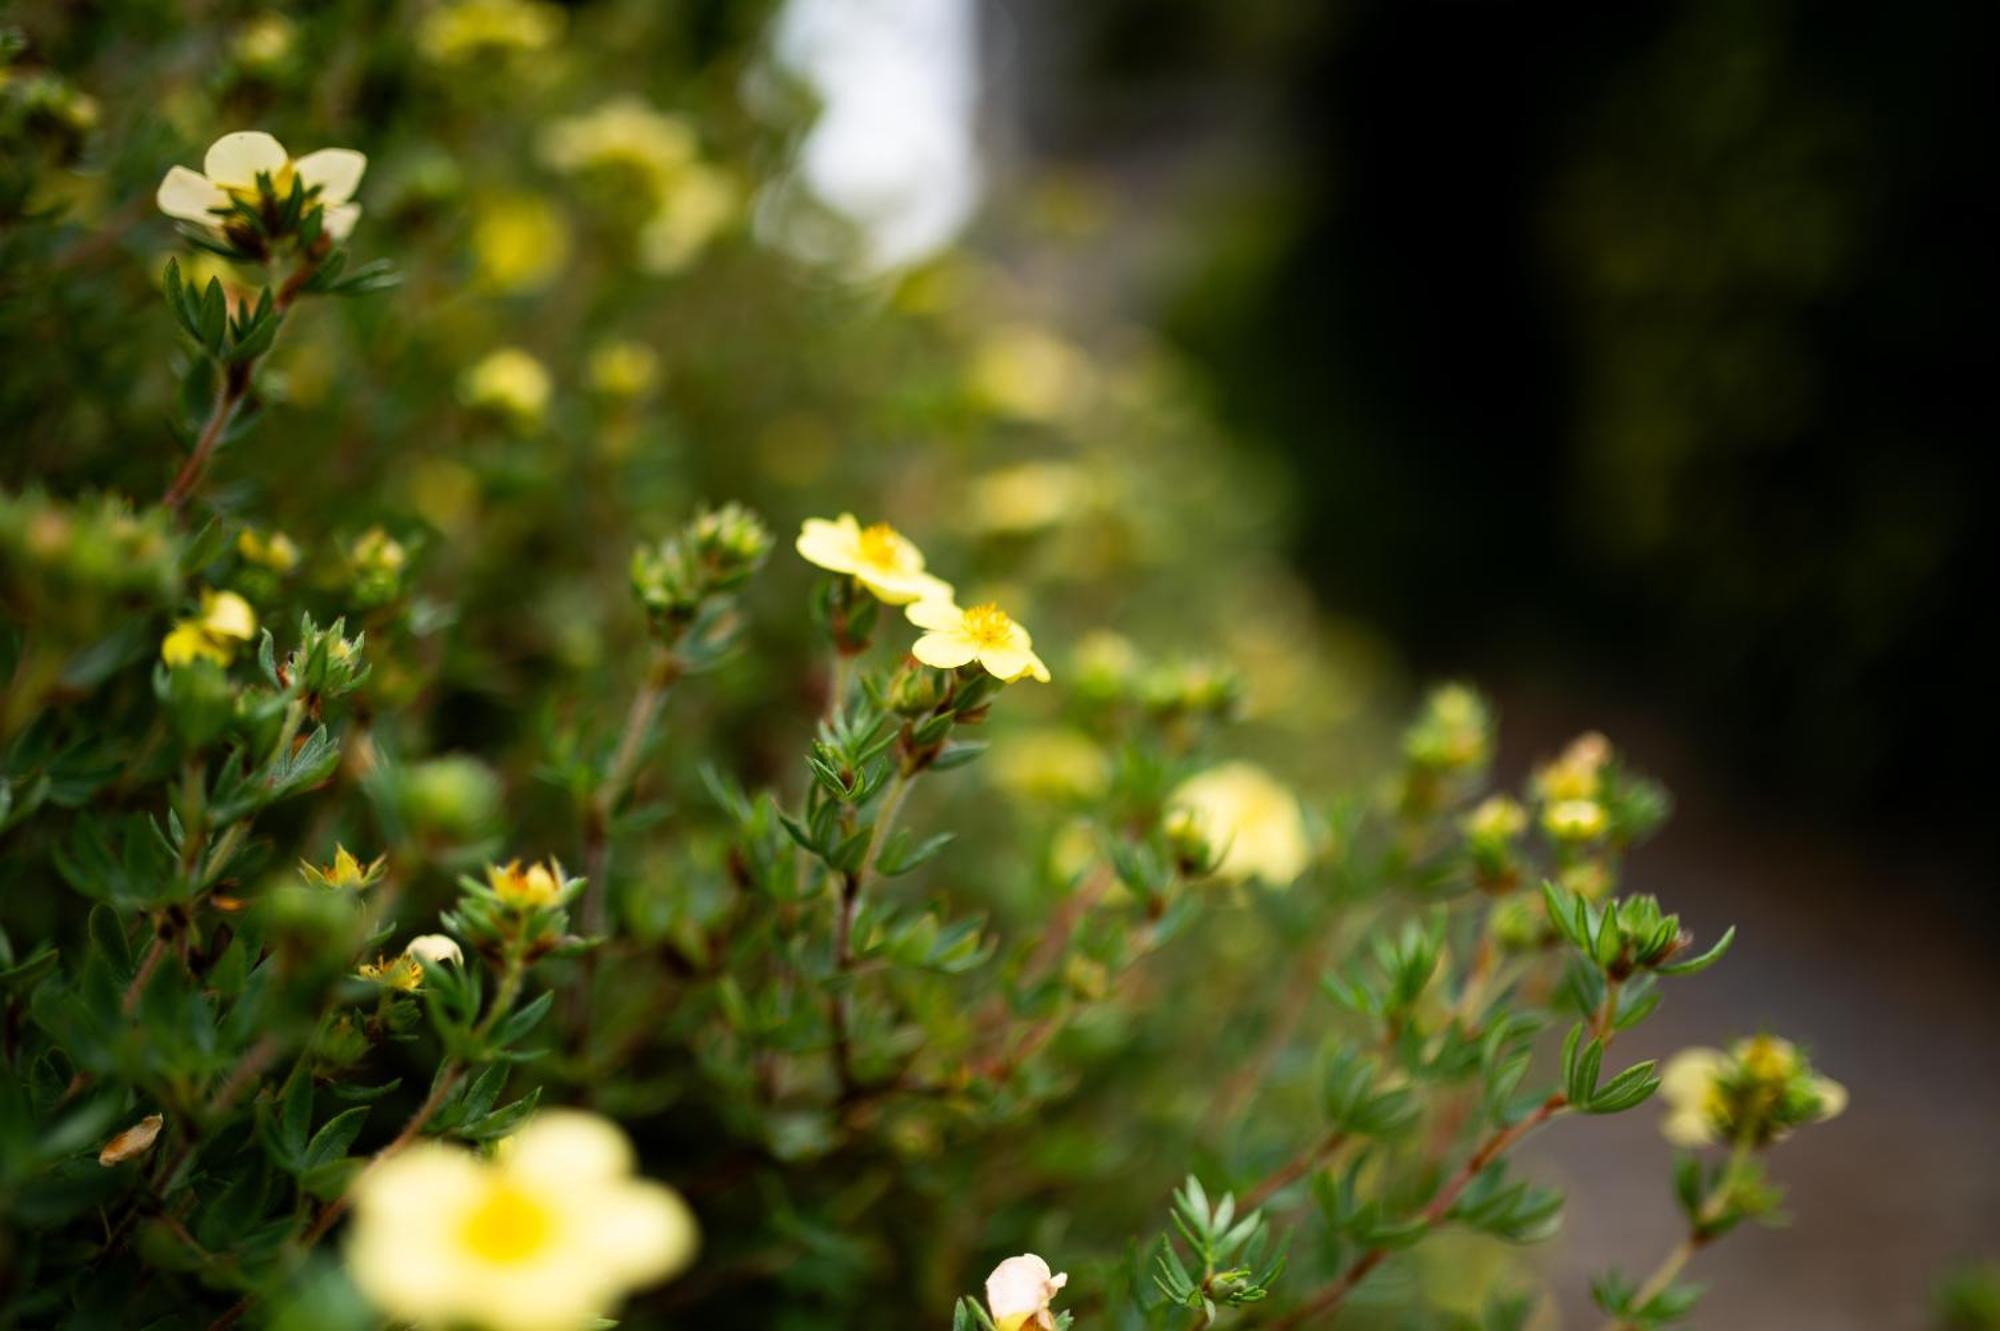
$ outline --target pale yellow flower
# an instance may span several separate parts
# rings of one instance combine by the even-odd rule
[[[116,1134],[99,1152],[98,1161],[101,1166],[110,1168],[143,1155],[153,1147],[163,1127],[163,1116],[156,1113],[146,1116],[133,1125]]]
[[[456,0],[428,13],[418,27],[417,44],[426,57],[439,64],[458,64],[488,53],[536,52],[551,46],[561,35],[565,16],[561,7],[536,0]]]
[[[412,939],[405,947],[405,955],[418,960],[441,964],[463,965],[463,953],[458,943],[448,936],[439,934],[425,934]]]
[[[295,42],[295,30],[290,21],[280,14],[267,13],[253,19],[237,32],[232,47],[237,59],[251,68],[269,69],[281,64],[291,55]]]
[[[1037,422],[1053,421],[1077,410],[1089,389],[1091,375],[1088,361],[1078,349],[1047,330],[1029,325],[1020,325],[995,329],[973,351],[968,375],[974,395],[998,412]]]
[[[1612,753],[1609,741],[1600,733],[1588,732],[1572,740],[1559,757],[1536,772],[1533,782],[1543,799],[1550,802],[1595,799],[1598,795],[1603,771],[1610,761]]]
[[[1518,836],[1525,830],[1527,819],[1526,811],[1517,801],[1505,795],[1492,795],[1480,803],[1465,819],[1463,825],[1468,837],[1483,842],[1504,842]]]
[[[1604,806],[1593,799],[1570,799],[1551,804],[1544,811],[1542,819],[1544,830],[1554,839],[1565,841],[1591,841],[1603,836],[1609,825],[1609,816]]]
[[[489,1331],[577,1331],[610,1314],[630,1291],[667,1279],[689,1264],[699,1243],[695,1219],[676,1191],[633,1175],[634,1157],[625,1135],[606,1119],[574,1110],[542,1111],[489,1161],[442,1143],[420,1143],[365,1172],[353,1187],[354,1217],[346,1245],[347,1267],[357,1287],[390,1318],[422,1328],[469,1326]]]
[[[570,230],[564,215],[548,201],[536,195],[509,195],[482,205],[474,222],[470,244],[480,285],[499,292],[533,291],[549,284],[561,271],[570,253]]]
[[[591,387],[605,396],[615,398],[637,398],[650,391],[658,381],[658,355],[651,347],[637,341],[621,340],[602,344],[592,351],[588,364],[588,373]]]
[[[524,868],[518,860],[511,860],[504,865],[492,864],[486,869],[488,884],[503,903],[516,910],[529,910],[553,904],[564,887],[565,879],[561,865],[551,858],[543,863],[530,864]]]
[[[696,160],[698,148],[695,131],[685,118],[662,113],[634,96],[612,100],[587,113],[557,121],[542,135],[541,152],[546,163],[560,171],[572,172],[605,167],[623,167],[639,173],[645,186],[657,193],[670,175]]]
[[[496,350],[467,370],[461,378],[459,388],[461,400],[471,407],[495,410],[525,424],[535,424],[543,418],[552,394],[552,380],[541,362],[524,350],[513,346]]]
[[[351,233],[362,209],[353,199],[368,162],[364,154],[351,149],[327,148],[293,160],[278,139],[262,131],[240,131],[224,135],[208,148],[202,173],[179,166],[170,169],[158,189],[155,200],[163,213],[178,219],[220,231],[235,201],[256,206],[260,199],[259,176],[267,178],[277,199],[287,197],[296,178],[324,210],[323,231],[338,242]]]
[[[915,641],[910,652],[919,662],[940,669],[955,669],[975,661],[995,678],[1010,682],[1025,677],[1048,683],[1051,673],[1034,650],[1030,633],[995,604],[988,603],[962,609],[950,600],[922,600],[905,607],[910,622],[927,631]]]
[[[641,226],[637,239],[639,267],[650,273],[667,276],[685,270],[729,224],[737,212],[739,191],[734,179],[722,169],[694,161],[674,172],[660,183],[660,200],[654,214]]]
[[[994,533],[1027,533],[1055,525],[1079,513],[1091,498],[1090,484],[1084,472],[1074,464],[1044,461],[1020,463],[984,474],[973,481],[966,510],[973,526]]]
[[[392,958],[378,957],[374,963],[360,963],[356,972],[359,977],[399,992],[416,992],[421,988],[424,976],[422,967],[418,959],[406,952]]]
[[[1110,762],[1101,745],[1079,730],[1050,727],[1009,735],[995,743],[990,760],[996,782],[1004,788],[1023,796],[1055,800],[1090,799],[1102,794],[1110,782]]]
[[[843,513],[837,520],[806,518],[795,544],[798,553],[810,563],[833,572],[851,575],[881,601],[898,605],[924,600],[950,601],[954,591],[949,584],[926,572],[922,551],[886,523],[877,523],[863,528],[852,514]]]
[[[233,661],[237,648],[255,636],[257,629],[257,616],[247,601],[235,592],[203,590],[200,609],[196,617],[179,620],[163,641],[161,651],[162,661],[170,667],[185,666],[201,658],[225,667]]]
[[[1191,815],[1202,836],[1221,853],[1217,876],[1231,880],[1258,880],[1274,887],[1288,886],[1304,872],[1314,858],[1311,838],[1296,795],[1258,766],[1245,762],[1230,762],[1200,773],[1181,784],[1170,797],[1169,808]]]
[[[1813,1072],[1791,1042],[1767,1035],[1739,1040],[1728,1052],[1711,1048],[1689,1048],[1668,1059],[1661,1072],[1660,1098],[1668,1109],[1661,1130],[1670,1142],[1688,1148],[1734,1140],[1739,1133],[1756,1143],[1778,1139],[1800,1123],[1827,1121],[1845,1111],[1849,1095],[1842,1084]]]
[[[998,1331],[1019,1331],[1031,1325],[1043,1331],[1052,1331],[1055,1323],[1050,1304],[1067,1283],[1067,1274],[1053,1273],[1044,1259],[1034,1254],[1023,1254],[1002,1261],[986,1279],[985,1290],[988,1309]]]
[[[247,561],[281,574],[290,572],[297,567],[301,556],[297,546],[284,532],[278,531],[265,535],[247,527],[239,535],[237,542],[238,553]]]

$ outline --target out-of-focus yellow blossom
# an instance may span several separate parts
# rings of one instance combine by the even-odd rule
[[[1494,795],[1481,802],[1464,820],[1464,830],[1469,837],[1477,841],[1492,843],[1504,842],[1519,836],[1527,826],[1527,814],[1519,802],[1506,795]]]
[[[1109,694],[1123,689],[1135,679],[1142,666],[1141,657],[1133,643],[1123,635],[1109,629],[1093,629],[1080,639],[1072,655],[1072,667],[1078,688],[1093,692]]]
[[[661,197],[656,211],[642,226],[637,237],[639,266],[651,274],[668,275],[685,270],[730,223],[738,210],[739,190],[735,181],[725,170],[695,161],[672,173],[662,184]]]
[[[1002,1261],[986,1279],[985,1288],[988,1311],[998,1331],[1019,1331],[1031,1325],[1042,1331],[1053,1331],[1055,1323],[1051,1308],[1054,1299],[1067,1283],[1067,1275],[1052,1272],[1045,1260],[1035,1254],[1023,1254]]]
[[[301,554],[295,543],[283,532],[260,533],[247,527],[238,535],[237,552],[247,561],[280,574],[288,573],[297,567]]]
[[[443,457],[420,460],[412,467],[406,488],[416,512],[430,525],[447,534],[456,533],[472,519],[480,497],[480,486],[477,474],[461,463]]]
[[[1610,868],[1601,857],[1592,857],[1562,867],[1557,876],[1557,882],[1566,892],[1593,902],[1601,901],[1611,893],[1615,880]]]
[[[601,344],[591,352],[588,364],[589,381],[593,389],[606,397],[624,399],[640,398],[653,389],[658,382],[659,360],[657,353],[645,343],[628,340],[619,340]]]
[[[272,12],[258,15],[239,29],[232,43],[232,51],[237,61],[248,68],[266,70],[282,65],[290,56],[294,48],[296,33],[293,24],[281,14]]]
[[[628,1140],[609,1120],[576,1111],[544,1110],[488,1160],[440,1142],[419,1144],[365,1172],[354,1186],[354,1217],[346,1245],[347,1267],[357,1287],[390,1318],[424,1328],[470,1326],[489,1331],[579,1331],[613,1311],[628,1292],[673,1276],[691,1261],[699,1241],[694,1217],[676,1192],[632,1174],[634,1159]]]
[[[1296,794],[1258,767],[1248,762],[1231,762],[1204,771],[1183,782],[1170,796],[1169,808],[1188,814],[1207,843],[1221,854],[1216,875],[1227,880],[1258,880],[1276,888],[1290,885],[1309,867],[1313,856],[1311,838]]]
[[[107,1169],[143,1155],[151,1149],[161,1132],[164,1120],[162,1115],[155,1113],[144,1117],[136,1123],[118,1133],[102,1147],[98,1155],[98,1163]]]
[[[1474,690],[1456,684],[1440,687],[1432,692],[1421,715],[1404,738],[1405,755],[1420,766],[1449,772],[1482,766],[1491,753],[1491,720],[1484,700]]]
[[[849,575],[882,601],[898,606],[921,600],[950,601],[954,591],[949,584],[925,571],[925,561],[920,549],[885,522],[862,527],[852,514],[844,513],[834,520],[806,518],[794,545],[798,553],[810,563],[829,571]]]
[[[400,542],[393,538],[380,525],[369,529],[356,538],[349,548],[349,561],[359,570],[371,573],[392,574],[399,572],[407,564],[407,552]]]
[[[990,757],[995,781],[1003,788],[1022,796],[1056,801],[1087,800],[1102,794],[1110,782],[1110,761],[1100,745],[1079,730],[1049,727],[1008,736],[996,742]]]
[[[275,137],[260,131],[240,131],[224,135],[209,147],[201,173],[177,165],[169,170],[158,189],[155,202],[170,217],[218,230],[236,201],[256,207],[260,200],[258,176],[268,177],[275,197],[286,198],[296,178],[324,211],[322,230],[335,241],[346,239],[360,216],[361,206],[352,200],[368,163],[365,155],[352,149],[326,148],[293,160]]]
[[[482,205],[474,222],[471,241],[478,283],[497,292],[535,291],[549,284],[562,270],[570,254],[570,229],[562,213],[547,200],[529,193],[506,196]]]
[[[1034,650],[1030,633],[992,602],[962,609],[951,600],[923,600],[908,605],[905,612],[911,623],[927,631],[912,645],[911,654],[921,663],[940,669],[955,669],[975,661],[993,677],[1009,682],[1025,677],[1048,683],[1051,674]]]
[[[552,904],[562,891],[565,880],[561,865],[552,859],[523,867],[519,860],[511,860],[504,865],[496,864],[489,865],[486,872],[489,886],[504,904],[515,910],[526,911]]]
[[[1570,842],[1586,842],[1601,838],[1609,827],[1609,816],[1604,806],[1593,799],[1566,799],[1545,807],[1542,817],[1543,828],[1554,840]]]
[[[970,387],[977,398],[995,411],[1032,421],[1050,422],[1077,410],[1086,396],[1091,376],[1088,363],[1081,351],[1044,329],[1027,324],[997,329],[973,350],[968,374]]]
[[[1593,800],[1599,795],[1603,770],[1611,759],[1611,745],[1601,733],[1589,732],[1574,739],[1557,759],[1538,770],[1534,777],[1534,786],[1543,800],[1550,802]]]
[[[974,528],[993,533],[1025,533],[1052,526],[1077,515],[1090,501],[1090,483],[1082,469],[1071,463],[1042,461],[1022,463],[987,473],[973,481],[966,512]]]
[[[482,55],[542,51],[561,37],[565,16],[561,7],[533,0],[456,0],[426,14],[418,28],[417,43],[423,54],[433,62],[446,65],[466,62]]]
[[[186,666],[200,659],[207,659],[224,668],[232,662],[238,648],[255,636],[257,629],[256,613],[245,599],[234,592],[205,590],[201,594],[200,611],[196,616],[178,621],[162,642],[161,658],[168,667]]]
[[[573,172],[604,168],[625,168],[637,173],[646,187],[658,192],[673,174],[697,160],[698,140],[692,125],[683,117],[662,113],[636,97],[622,97],[606,103],[591,112],[557,121],[546,130],[540,143],[543,159],[558,171]]]
[[[505,347],[492,352],[465,372],[460,381],[459,390],[461,399],[467,406],[496,411],[522,424],[533,425],[543,420],[552,392],[552,380],[541,362],[524,350],[514,347]]]
[[[323,868],[301,861],[301,873],[308,881],[327,888],[362,890],[380,880],[386,874],[386,856],[380,856],[365,865],[342,845],[337,843],[333,860]]]
[[[1694,1047],[1672,1057],[1662,1069],[1660,1095],[1668,1110],[1661,1129],[1670,1142],[1686,1147],[1739,1142],[1760,1146],[1779,1139],[1800,1125],[1828,1120],[1844,1111],[1849,1096],[1842,1085],[1815,1072],[1791,1042],[1768,1035],[1740,1040],[1727,1051]]]

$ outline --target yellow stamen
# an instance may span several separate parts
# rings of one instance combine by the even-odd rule
[[[902,545],[900,535],[888,523],[877,523],[862,529],[859,539],[859,550],[862,561],[871,566],[891,568],[901,567],[902,559]]]
[[[483,1201],[466,1216],[461,1233],[462,1240],[468,1249],[482,1259],[497,1264],[515,1264],[534,1256],[548,1241],[554,1228],[553,1219],[546,1207],[530,1194],[503,1181],[491,1187]]]
[[[965,609],[963,619],[965,634],[983,648],[1003,647],[1011,644],[1014,628],[1012,619],[993,602]]]

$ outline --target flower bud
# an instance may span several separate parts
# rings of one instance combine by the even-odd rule
[[[98,1155],[98,1163],[108,1169],[144,1155],[153,1147],[163,1127],[163,1116],[154,1112],[119,1133],[103,1146]]]

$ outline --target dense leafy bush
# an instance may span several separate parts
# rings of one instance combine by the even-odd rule
[[[1446,1226],[1516,1245],[1556,1231],[1561,1198],[1513,1172],[1509,1150],[1543,1124],[1665,1100],[1684,1158],[1673,1179],[1689,1237],[1647,1281],[1606,1276],[1596,1296],[1617,1325],[1660,1326],[1692,1304],[1678,1271],[1700,1246],[1777,1205],[1760,1152],[1843,1098],[1781,1039],[1623,1067],[1613,1044],[1730,940],[1695,941],[1656,900],[1620,892],[1622,857],[1665,818],[1665,795],[1585,735],[1512,796],[1489,789],[1493,721],[1470,689],[1437,689],[1376,772],[1383,670],[1367,647],[1317,621],[1273,554],[1277,489],[1213,435],[1174,365],[1135,333],[1056,334],[1007,270],[965,254],[860,283],[785,255],[785,227],[835,225],[777,185],[808,110],[764,48],[761,9],[460,0],[192,18],[144,3],[30,9],[0,71],[0,324],[10,436],[0,501],[0,866],[0,1218],[0,1319],[21,1326],[587,1326],[598,1316],[685,1325],[1308,1325],[1349,1307],[1424,1325],[1523,1326],[1534,1286],[1511,1266],[1471,1286],[1404,1255]],[[337,147],[295,156],[257,125]]]

